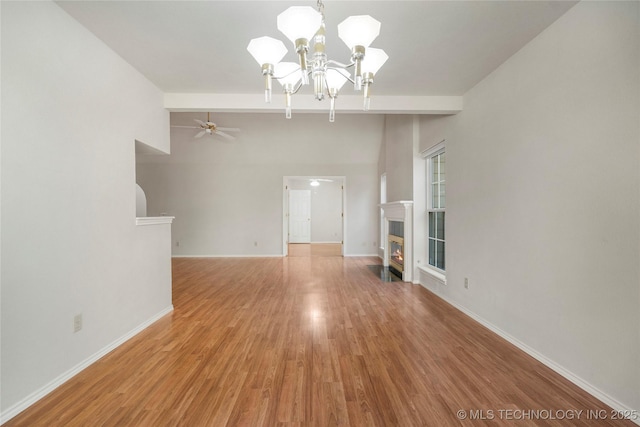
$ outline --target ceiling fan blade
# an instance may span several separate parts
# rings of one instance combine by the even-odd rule
[[[207,131],[204,130],[200,131],[197,135],[196,133],[195,138],[201,138],[206,132]]]
[[[232,128],[222,127],[218,127],[215,129],[220,130],[227,132],[238,132],[241,130],[238,128]]]
[[[175,128],[184,128],[195,129],[199,129],[199,127],[191,126],[183,126],[173,125],[170,127]]]
[[[236,138],[231,135],[227,134],[227,133],[217,130],[216,129],[215,134],[223,137],[230,140],[235,140]]]
[[[194,121],[200,125],[202,127],[207,127],[207,124],[204,122],[198,119],[194,119]]]

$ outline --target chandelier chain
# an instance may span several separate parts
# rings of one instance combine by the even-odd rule
[[[322,0],[317,0],[317,8],[318,12],[322,15],[322,19],[324,23],[325,14],[324,16],[324,2],[323,4]]]

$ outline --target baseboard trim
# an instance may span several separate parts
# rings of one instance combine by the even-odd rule
[[[378,254],[374,254],[376,253],[372,254],[345,254],[344,257],[378,257]]]
[[[439,298],[466,315],[509,342],[554,371],[585,391],[620,413],[640,413],[640,409],[634,409],[630,408],[573,373],[519,340],[491,323],[477,314],[447,297],[436,292],[421,282],[419,284]],[[640,426],[640,416],[634,419],[629,420]]]
[[[161,318],[173,311],[173,306],[171,305],[164,309],[132,330],[125,334],[69,370],[59,376],[49,383],[34,392],[25,398],[8,408],[0,414],[0,425],[8,421],[44,397],[80,372],[142,331]]]
[[[275,254],[253,255],[245,255],[247,254],[239,255],[231,255],[225,254],[227,255],[172,255],[172,258],[281,258],[285,255],[281,254]]]

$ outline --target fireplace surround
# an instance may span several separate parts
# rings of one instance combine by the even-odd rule
[[[384,235],[388,237],[384,243],[383,266],[396,270],[396,273],[403,281],[412,282],[413,276],[412,238],[413,222],[412,224],[413,201],[399,201],[382,204],[379,206],[383,209]],[[399,259],[396,251],[400,245],[400,253],[401,259]]]
[[[404,222],[396,221],[389,221],[389,230],[388,239],[389,249],[388,254],[389,270],[401,278],[404,270]]]

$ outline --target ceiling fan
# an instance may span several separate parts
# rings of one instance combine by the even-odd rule
[[[315,187],[320,185],[320,181],[327,182],[332,182],[334,181],[330,179],[316,178],[311,178],[309,179],[311,187],[312,186]]]
[[[235,128],[219,127],[214,123],[210,121],[210,114],[208,111],[207,116],[207,120],[208,121],[204,122],[198,119],[193,120],[200,126],[179,126],[175,125],[170,127],[179,128],[184,128],[197,129],[201,130],[193,137],[200,138],[206,134],[212,135],[217,135],[229,140],[233,140],[236,138],[226,132],[238,132],[241,130],[239,128]]]

